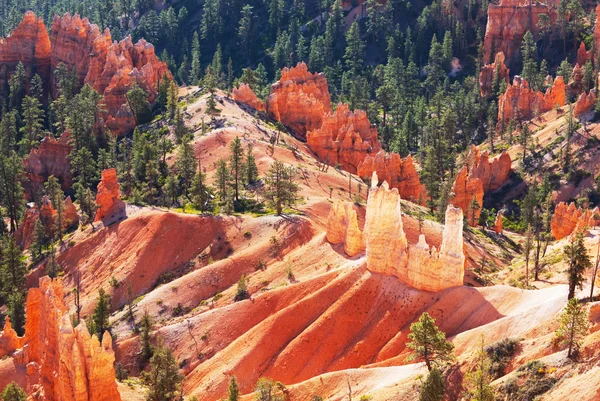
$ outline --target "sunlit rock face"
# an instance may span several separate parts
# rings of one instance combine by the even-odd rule
[[[557,17],[556,8],[558,0],[547,0],[544,2],[531,2],[527,0],[502,0],[497,4],[490,3],[488,7],[488,16],[486,30],[484,40],[484,47],[483,54],[485,63],[490,63],[497,52],[503,52],[509,66],[518,57],[522,40],[527,31],[531,31],[536,36],[540,29],[539,21],[542,14],[547,16],[551,24],[555,22]]]
[[[582,118],[588,119],[592,116],[596,102],[596,95],[593,89],[588,92],[581,93],[577,100],[573,109],[573,115],[577,118]]]
[[[324,74],[318,73],[313,74],[309,72],[306,64],[302,62],[290,69],[284,67],[279,81],[272,85],[271,92],[267,101],[267,110],[270,116],[290,129],[297,138],[305,141],[307,132],[320,128],[326,113],[332,113],[331,104],[327,81]]]
[[[498,84],[503,81],[509,84],[510,82],[510,71],[505,64],[505,57],[504,53],[500,52],[496,54],[496,55],[493,63],[484,65],[481,69],[479,77],[479,83],[481,96],[491,96],[495,78]]]
[[[386,182],[379,186],[377,176],[374,172],[368,199],[364,232],[366,243],[366,250],[367,268],[373,272],[396,276],[403,282],[415,288],[428,291],[438,291],[463,284],[465,260],[463,249],[463,215],[462,210],[451,205],[446,209],[445,224],[442,242],[440,249],[430,248],[422,234],[417,244],[408,244],[402,224],[400,197],[396,188],[390,189]]]
[[[497,234],[502,234],[503,230],[503,216],[501,211],[498,211],[497,216],[496,214],[495,222],[493,227],[493,231]]]
[[[98,185],[96,199],[97,208],[95,221],[105,220],[124,212],[125,206],[124,202],[120,198],[120,187],[117,178],[117,174],[115,168],[103,170],[100,183]]]
[[[538,115],[546,112],[558,106],[564,106],[566,103],[566,86],[562,76],[557,77],[554,81],[552,86],[544,93],[531,89],[528,82],[519,76],[515,76],[513,82],[499,98],[498,109],[498,128],[502,129],[509,120],[521,121],[530,119]]]
[[[333,244],[343,244],[345,253],[350,256],[354,256],[365,251],[365,242],[363,234],[358,226],[357,214],[353,207],[353,203],[346,201],[341,201],[337,200],[333,204],[328,216],[327,225],[327,231],[326,235],[329,242]]]
[[[24,181],[24,189],[30,200],[35,198],[39,199],[39,195],[43,193],[43,185],[51,175],[58,179],[64,192],[70,190],[73,182],[69,157],[71,150],[71,146],[69,142],[70,135],[65,133],[58,139],[47,136],[43,139],[37,149],[32,149],[29,155],[23,159],[23,167],[28,179]]]
[[[265,106],[264,102],[260,100],[252,90],[248,84],[241,83],[238,88],[234,88],[232,92],[233,98],[236,102],[246,105],[256,110],[261,111],[265,111]]]
[[[555,208],[551,221],[551,233],[556,240],[559,240],[575,233],[586,230],[592,226],[600,224],[600,211],[597,207],[592,210],[579,208],[573,203],[560,202]]]
[[[362,179],[370,179],[373,173],[376,172],[379,180],[387,182],[390,187],[398,189],[399,194],[401,198],[419,204],[424,205],[427,199],[427,191],[425,185],[421,183],[420,178],[415,166],[411,154],[404,159],[401,158],[399,154],[386,152],[382,150],[373,156],[367,156],[363,162],[359,165],[358,174]]]
[[[334,113],[329,113],[324,116],[321,127],[307,133],[307,142],[310,149],[323,161],[332,166],[340,165],[343,169],[352,173],[357,173],[359,167],[368,155],[377,153],[381,148],[376,128],[369,122],[366,112],[360,110],[350,111],[348,104],[339,104]]]
[[[11,358],[25,377],[25,390],[32,400],[61,401],[120,401],[120,395],[117,389],[113,364],[115,359],[112,347],[112,339],[109,333],[104,333],[101,343],[95,335],[91,337],[83,321],[76,328],[72,326],[68,308],[63,303],[63,282],[45,277],[40,279],[39,288],[31,288],[28,293],[26,307],[27,318],[24,337],[18,337],[7,320],[0,337],[0,357]]]

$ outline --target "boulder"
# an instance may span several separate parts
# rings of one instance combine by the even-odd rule
[[[302,62],[290,69],[284,67],[279,81],[272,85],[270,94],[267,101],[267,110],[270,117],[280,122],[291,130],[296,137],[302,140],[306,140],[306,132],[320,128],[325,113],[331,113],[331,107],[330,96],[326,79],[323,73],[310,73],[305,63]]]
[[[327,221],[327,229],[326,236],[328,241],[333,244],[338,244],[343,243],[346,254],[350,256],[354,256],[365,251],[365,242],[364,237],[358,226],[358,222],[356,210],[354,210],[353,203],[346,201],[342,201],[336,200],[330,210]]]
[[[29,199],[32,200],[43,193],[43,185],[51,175],[58,179],[61,186],[64,191],[69,191],[73,183],[69,155],[71,151],[70,138],[70,134],[65,132],[58,140],[47,135],[41,142],[37,149],[32,149],[28,156],[23,159],[23,167],[28,179],[24,181],[24,189]]]
[[[350,111],[348,104],[339,104],[334,113],[329,113],[324,116],[321,127],[308,132],[306,136],[308,147],[323,161],[332,166],[340,165],[345,170],[355,174],[359,166],[365,159],[369,155],[377,153],[381,148],[376,127],[371,125],[365,112],[361,110]]]
[[[358,175],[364,179],[368,179],[376,172],[381,181],[386,181],[391,188],[397,188],[400,196],[404,199],[419,204],[424,205],[427,199],[427,191],[424,184],[420,182],[419,174],[416,169],[411,155],[407,156],[404,160],[398,154],[385,152],[381,149],[374,157],[369,155],[365,159],[359,166],[358,171]]]
[[[232,92],[233,99],[237,102],[248,106],[256,110],[261,111],[265,111],[265,106],[264,102],[260,100],[252,90],[248,84],[241,83],[238,88],[234,88]]]
[[[508,84],[510,84],[510,71],[506,66],[504,53],[500,52],[496,54],[496,55],[493,63],[484,65],[481,69],[479,77],[480,95],[486,97],[491,96],[494,82],[495,78],[498,82],[504,81]]]
[[[551,24],[555,23],[557,16],[556,7],[559,0],[546,0],[546,2],[533,2],[526,0],[502,0],[497,4],[490,3],[488,7],[488,16],[486,30],[484,40],[483,57],[484,63],[490,63],[493,56],[498,52],[503,52],[506,57],[507,65],[514,67],[513,63],[517,58],[520,53],[520,48],[523,37],[527,31],[531,31],[535,37],[538,33],[540,29],[539,27],[540,15],[544,14],[548,17]]]
[[[27,385],[25,389],[28,394],[36,394],[38,399],[50,401],[68,400],[73,401],[121,401],[115,379],[114,363],[115,357],[112,348],[112,339],[109,333],[104,333],[101,343],[95,335],[91,336],[83,322],[73,329],[68,309],[63,302],[63,286],[60,280],[52,280],[44,276],[39,283],[39,288],[29,288],[26,306],[26,321],[24,337],[18,339],[8,322],[0,336],[0,357],[13,356],[16,364],[22,365],[27,377]],[[6,342],[2,339],[12,339]]]
[[[117,180],[117,174],[115,168],[102,170],[101,180],[98,186],[96,199],[97,209],[95,219],[95,221],[104,221],[109,219],[114,216],[125,213],[125,204],[120,198],[119,184]]]

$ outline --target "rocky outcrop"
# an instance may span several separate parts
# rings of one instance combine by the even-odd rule
[[[568,85],[568,89],[571,96],[576,96],[581,94],[583,88],[582,84],[584,72],[579,63],[574,66]]]
[[[31,288],[27,295],[25,335],[21,338],[16,337],[9,323],[5,324],[4,330],[0,336],[0,357],[8,356],[13,358],[15,365],[19,366],[26,375],[26,392],[32,399],[52,401],[120,401],[120,395],[117,389],[113,364],[115,359],[112,347],[112,339],[110,333],[104,333],[101,343],[95,335],[91,337],[83,322],[73,329],[68,309],[63,302],[63,282],[45,277],[40,279],[39,288]]]
[[[573,114],[576,118],[587,119],[591,118],[595,107],[596,101],[596,96],[594,90],[591,90],[587,93],[582,93],[576,102],[573,110]]]
[[[583,210],[579,208],[573,203],[568,203],[560,202],[555,208],[555,210],[551,220],[551,233],[556,240],[559,240],[579,231],[587,230],[590,226],[595,226],[600,224],[600,211],[597,207],[592,210]]]
[[[7,87],[9,78],[15,70],[19,62],[23,63],[28,80],[32,78],[37,72],[44,81],[48,82],[50,75],[51,49],[50,40],[43,22],[41,18],[37,18],[32,11],[28,11],[24,16],[23,20],[14,30],[11,35],[4,39],[0,38],[0,88]]]
[[[600,49],[600,18],[597,18],[595,23],[594,30],[594,49]],[[600,15],[600,4],[598,4],[595,11],[597,16]]]
[[[451,199],[451,203],[461,209],[467,217],[470,226],[475,226],[478,224],[479,218],[483,205],[484,188],[481,179],[471,176],[467,164],[458,171],[453,187],[454,197]],[[476,200],[476,204],[472,202]]]
[[[497,234],[502,234],[503,230],[503,216],[501,211],[498,211],[497,215],[496,216],[493,228],[493,231]]]
[[[515,76],[513,82],[499,98],[498,109],[498,125],[501,130],[506,123],[512,119],[519,121],[527,120],[532,118],[539,114],[547,112],[557,106],[564,106],[566,103],[566,88],[564,80],[561,75],[555,79],[552,86],[545,93],[537,92],[530,88],[528,82],[519,76]]]
[[[504,53],[500,52],[496,54],[496,55],[493,63],[484,65],[481,69],[479,80],[480,92],[481,96],[490,96],[492,92],[493,86],[495,81],[499,83],[504,80],[507,84],[510,84],[510,71],[505,64],[505,57]]]
[[[587,62],[592,60],[592,50],[588,51],[587,52],[586,47],[584,42],[582,42],[579,47],[577,53],[576,63],[580,66],[584,66]]]
[[[15,233],[14,237],[17,244],[23,249],[29,248],[34,239],[35,231],[35,226],[39,218],[39,211],[37,207],[34,203],[28,203],[25,212],[24,217]]]
[[[359,166],[365,159],[369,155],[377,153],[381,148],[376,128],[371,125],[365,112],[361,110],[350,111],[348,104],[339,104],[334,113],[329,113],[324,116],[321,127],[308,132],[306,136],[309,148],[322,160],[331,166],[340,165],[343,169],[352,173],[357,173]]]
[[[399,194],[401,198],[416,203],[424,205],[427,199],[427,191],[424,184],[420,182],[419,174],[416,169],[411,155],[407,156],[404,160],[398,154],[385,152],[381,150],[374,156],[367,156],[363,162],[359,165],[358,174],[362,179],[369,179],[375,171],[380,180],[387,182],[390,187],[398,189]]]
[[[503,52],[506,57],[507,63],[510,67],[518,55],[523,36],[530,30],[536,36],[540,29],[539,25],[540,15],[545,14],[549,19],[550,23],[555,23],[557,16],[556,8],[557,0],[546,0],[545,3],[537,1],[533,2],[526,0],[502,0],[497,4],[490,3],[488,9],[488,17],[484,41],[484,62],[489,63],[494,55],[498,52]]]
[[[505,151],[490,160],[487,151],[480,152],[479,148],[475,145],[471,145],[468,161],[469,177],[474,178],[478,178],[481,180],[484,192],[494,191],[500,188],[508,178],[512,170],[511,166],[512,162],[509,154]]]
[[[120,198],[119,184],[117,180],[117,174],[115,168],[102,170],[101,180],[98,186],[96,198],[97,209],[95,219],[94,221],[107,220],[114,216],[124,213],[125,209],[125,204]]]
[[[260,100],[252,90],[248,84],[241,83],[238,88],[234,88],[232,92],[233,99],[237,102],[248,106],[256,110],[261,111],[265,111],[265,106],[264,102]]]
[[[327,82],[325,76],[320,73],[313,74],[309,72],[306,64],[302,62],[290,69],[284,67],[279,81],[271,86],[271,92],[267,101],[267,110],[270,116],[290,129],[297,138],[305,140],[307,132],[320,128],[324,117],[326,113],[331,113],[331,105]]]
[[[351,202],[336,200],[330,210],[327,221],[327,231],[326,236],[328,241],[333,244],[344,244],[344,250],[347,255],[354,256],[365,251],[365,242],[364,237],[358,226],[357,214]]]
[[[446,218],[441,247],[439,251],[434,248],[430,248],[422,234],[417,245],[409,245],[403,229],[400,202],[400,197],[396,188],[390,189],[386,181],[379,187],[377,174],[374,173],[368,199],[364,234],[366,241],[366,248],[367,268],[373,272],[392,275],[396,276],[403,282],[417,289],[428,291],[438,291],[463,284],[465,260],[463,249],[463,238],[462,234],[463,216],[461,209],[449,206],[446,211]]]
[[[70,136],[68,133],[64,133],[58,140],[49,136],[44,137],[37,149],[32,149],[29,155],[23,159],[23,167],[28,179],[24,181],[24,189],[30,200],[33,199],[43,192],[43,184],[47,181],[48,177],[53,176],[58,179],[61,186],[64,191],[69,191],[73,183],[69,155],[71,151]]]

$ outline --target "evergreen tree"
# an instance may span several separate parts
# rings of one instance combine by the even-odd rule
[[[246,183],[250,185],[255,183],[258,179],[258,169],[253,152],[253,145],[249,142],[247,150],[245,168],[244,168],[246,175]]]
[[[25,69],[23,63],[19,62],[16,67],[15,71],[10,77],[8,82],[10,94],[9,99],[9,105],[12,109],[16,109],[21,105],[22,101],[25,96],[26,92],[26,84],[27,82]]]
[[[10,222],[10,231],[14,233],[17,230],[21,215],[25,205],[25,200],[23,188],[21,184],[23,174],[22,159],[11,149],[8,153],[0,154],[0,203],[5,209]]]
[[[206,184],[206,177],[200,167],[194,177],[191,188],[190,193],[192,201],[197,208],[204,212],[210,209],[210,202],[212,197],[212,193],[209,188]]]
[[[243,6],[241,13],[241,17],[238,28],[239,49],[245,61],[248,62],[252,60],[254,54],[253,50],[254,44],[254,25],[253,21],[254,17],[253,10],[253,6],[247,4]]]
[[[29,96],[25,96],[22,103],[22,112],[24,125],[20,130],[22,136],[21,144],[22,148],[21,149],[24,154],[29,154],[32,148],[36,146],[43,137],[43,127],[44,113],[41,102],[35,97]]]
[[[7,308],[8,306],[8,315],[14,329],[19,336],[23,336],[26,319],[26,309],[25,311],[26,298],[25,291],[15,290],[8,297]]]
[[[179,147],[175,163],[179,185],[184,194],[189,198],[189,193],[196,173],[195,170],[197,164],[197,160],[195,155],[193,146],[191,143],[191,138],[185,137]]]
[[[275,161],[268,172],[265,178],[266,189],[264,195],[267,200],[276,208],[277,215],[281,215],[284,205],[292,206],[296,202],[297,198],[298,187],[295,181],[296,172],[294,168],[286,166],[285,164],[279,161]]]
[[[583,305],[575,298],[570,298],[564,310],[558,319],[559,323],[559,327],[556,331],[554,341],[563,346],[567,346],[568,351],[566,356],[569,358],[573,357],[576,351],[578,350],[582,340],[588,332],[588,319],[587,312]]]
[[[490,383],[492,382],[493,378],[490,373],[491,361],[484,347],[483,337],[482,336],[480,347],[476,356],[474,369],[466,377],[466,386],[469,399],[475,401],[494,401],[495,397],[493,389]]]
[[[227,401],[238,401],[239,399],[239,387],[235,376],[231,376],[228,388],[228,397]]]
[[[4,401],[27,401],[27,395],[25,391],[15,382],[11,382],[3,390],[0,398]]]
[[[360,36],[360,28],[357,22],[354,22],[349,29],[346,35],[346,47],[344,55],[345,64],[351,77],[354,77],[362,72],[364,57],[365,45]]]
[[[581,288],[585,279],[584,275],[586,270],[591,267],[592,263],[586,249],[583,236],[581,232],[578,232],[569,244],[565,245],[563,252],[569,264],[568,272],[569,280],[569,289],[568,298],[569,300],[575,297],[575,290],[577,287]]]
[[[201,59],[200,47],[199,36],[196,30],[193,35],[192,44],[191,67],[189,75],[191,80],[191,84],[197,84],[201,77],[201,63],[200,59]]]
[[[152,116],[150,103],[148,101],[148,95],[145,90],[140,87],[136,84],[132,88],[127,91],[126,96],[127,103],[133,114],[136,124],[136,125],[143,124],[149,121]]]
[[[231,153],[229,161],[229,169],[231,176],[231,182],[235,201],[239,201],[239,196],[240,188],[243,184],[244,168],[244,155],[241,143],[239,136],[235,136],[237,137],[232,141],[230,145],[230,149]]]
[[[179,372],[177,362],[170,348],[165,345],[162,339],[160,339],[154,350],[153,355],[150,360],[150,369],[142,374],[149,388],[149,392],[146,399],[149,401],[174,401],[179,399],[180,395],[180,384],[184,377]]]
[[[141,349],[140,356],[143,363],[145,363],[149,361],[153,354],[153,349],[152,345],[150,341],[150,335],[152,328],[152,319],[147,310],[146,310],[140,322],[140,337]]]
[[[95,308],[93,313],[90,319],[90,324],[88,328],[91,334],[96,334],[99,340],[101,340],[105,332],[111,329],[109,321],[111,304],[110,296],[107,294],[103,288],[99,288],[99,294]]]
[[[419,393],[419,401],[441,401],[444,399],[445,389],[444,380],[441,372],[438,368],[433,368],[429,373],[426,379],[422,384]]]
[[[225,203],[230,197],[230,190],[229,192],[231,178],[230,176],[230,172],[224,159],[219,159],[217,162],[217,168],[216,173],[217,177],[216,180],[217,192],[219,196],[221,203]]]
[[[204,5],[204,11],[201,23],[201,29],[202,39],[210,40],[213,44],[219,42],[219,37],[222,31],[223,22],[220,11],[220,0],[207,0]]]
[[[435,324],[435,320],[425,311],[416,323],[411,324],[408,339],[411,341],[406,345],[412,351],[411,355],[407,358],[408,361],[415,360],[424,361],[429,371],[432,372],[433,368],[454,360],[453,351],[454,347],[452,343],[446,340],[445,333],[441,332]]]

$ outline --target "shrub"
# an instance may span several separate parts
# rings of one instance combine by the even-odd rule
[[[519,343],[516,339],[506,338],[502,340],[486,347],[485,350],[490,358],[491,362],[489,373],[496,379],[504,375],[505,370],[518,349]]]

